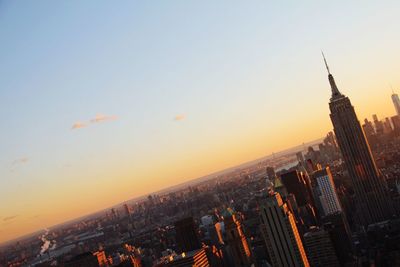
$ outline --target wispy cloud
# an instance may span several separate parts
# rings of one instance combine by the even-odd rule
[[[71,128],[73,130],[87,127],[91,125],[92,124],[99,123],[103,122],[116,120],[118,117],[114,115],[110,115],[98,114],[93,118],[88,121],[89,122],[84,122],[78,121],[73,124]]]
[[[182,114],[178,114],[180,115],[176,115],[174,118],[174,121],[181,121],[185,119],[186,117],[186,115]]]
[[[72,125],[71,129],[73,129],[71,130],[83,128],[87,126],[87,124],[85,123],[80,122],[76,122]]]
[[[4,216],[3,221],[6,222],[13,220],[17,217],[18,217],[18,215],[14,215],[12,216],[5,217]]]
[[[27,157],[23,157],[16,159],[13,161],[12,161],[10,168],[10,172],[14,172],[18,167],[25,164],[29,162],[29,158]]]
[[[27,157],[21,157],[23,158],[16,159],[12,162],[12,166],[14,166],[27,163],[29,160],[29,158]]]
[[[110,116],[110,115],[97,114],[94,118],[89,121],[92,123],[96,123],[108,121],[115,120],[117,119],[117,116],[113,115]]]

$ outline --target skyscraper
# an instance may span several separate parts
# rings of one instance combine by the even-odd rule
[[[366,225],[384,220],[389,218],[391,214],[390,209],[390,203],[387,199],[385,183],[377,168],[364,133],[349,98],[342,94],[338,89],[324,57],[325,64],[328,71],[328,77],[332,92],[332,94],[329,105],[331,113],[330,115],[337,141],[351,179],[355,194],[357,209],[356,213],[359,224]]]
[[[321,216],[325,216],[342,211],[342,209],[336,192],[335,187],[331,173],[329,167],[321,170],[316,171],[311,174],[311,181],[313,189],[315,202],[316,202],[316,206]]]
[[[304,234],[304,242],[307,252],[307,256],[309,260],[311,265],[317,267],[336,267],[340,266],[336,253],[331,240],[328,232],[323,229],[320,229],[316,227],[312,227],[310,231]]]
[[[396,111],[396,113],[399,117],[400,115],[400,100],[398,94],[397,94],[393,92],[391,97]]]
[[[234,213],[227,211],[224,214],[224,218],[226,237],[225,243],[229,247],[229,251],[231,255],[233,262],[233,266],[250,266],[252,262],[251,261],[251,252],[245,235],[242,226],[240,222],[236,217]]]
[[[288,193],[291,193],[295,195],[298,206],[304,206],[308,204],[312,204],[313,203],[311,191],[311,187],[310,182],[308,176],[304,173],[297,170],[293,170],[285,173],[281,175],[281,180],[286,188]]]
[[[175,222],[176,238],[177,243],[178,247],[181,251],[179,252],[187,252],[202,248],[201,247],[200,242],[197,233],[195,223],[192,217],[188,217]]]
[[[271,262],[274,267],[294,266],[309,266],[308,260],[296,225],[295,219],[285,203],[283,202],[279,193],[273,193],[273,194],[262,200],[260,204],[260,215],[262,224],[261,227],[263,237],[267,247],[268,253],[272,262]]]

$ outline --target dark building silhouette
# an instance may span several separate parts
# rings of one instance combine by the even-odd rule
[[[288,172],[281,175],[281,180],[285,187],[288,193],[294,194],[297,202],[298,206],[304,206],[312,203],[311,191],[311,187],[309,179],[304,173],[297,170],[292,171]]]
[[[63,266],[68,267],[95,267],[104,266],[104,265],[99,263],[98,256],[90,252],[85,252],[74,257],[70,260],[64,263]]]
[[[196,226],[193,218],[192,217],[188,217],[175,222],[176,238],[177,245],[181,252],[187,252],[199,249],[201,248],[200,243],[196,229]]]
[[[372,223],[382,221],[389,218],[391,214],[390,207],[390,202],[387,198],[385,183],[377,168],[364,133],[349,98],[339,92],[333,77],[324,58],[325,63],[328,71],[328,77],[332,92],[332,94],[329,105],[331,113],[330,115],[337,141],[350,176],[355,193],[356,203],[356,218],[358,223],[365,226]]]
[[[339,212],[334,214],[329,215],[322,218],[322,225],[324,230],[328,232],[337,256],[342,267],[348,259],[352,251],[351,242],[351,233],[345,216],[343,212]]]
[[[316,267],[340,267],[339,262],[334,248],[328,232],[322,229],[316,227],[312,227],[304,236],[304,244],[306,248],[307,256],[311,266]]]

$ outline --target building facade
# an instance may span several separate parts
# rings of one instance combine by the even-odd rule
[[[261,229],[271,262],[274,267],[281,267],[292,266],[296,267],[301,266],[310,266],[296,225],[295,218],[281,198],[280,194],[275,192],[260,202],[260,207]]]
[[[355,193],[356,206],[356,218],[359,224],[364,226],[390,218],[391,214],[391,203],[387,197],[385,181],[378,171],[369,146],[364,133],[349,98],[340,93],[336,85],[335,81],[326,63],[328,73],[328,77],[332,92],[329,106],[331,113],[330,115],[337,141],[350,176]]]
[[[342,210],[336,191],[332,175],[330,171],[329,167],[321,170],[316,171],[311,174],[311,178],[314,195],[315,202],[320,216],[325,216],[339,212],[343,211]]]

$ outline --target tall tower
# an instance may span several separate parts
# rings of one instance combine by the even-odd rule
[[[392,96],[391,96],[396,112],[397,116],[400,116],[400,100],[398,94],[397,94],[393,92],[392,91]]]
[[[279,193],[275,193],[260,202],[260,215],[262,224],[261,227],[262,232],[273,267],[281,267],[290,266],[299,267],[301,266],[308,267],[309,263],[298,231],[294,217],[285,203],[283,202]]]
[[[324,61],[328,72],[328,77],[332,92],[332,94],[329,105],[331,113],[330,115],[337,141],[351,179],[355,194],[357,209],[356,213],[359,224],[366,226],[366,225],[388,219],[391,215],[390,202],[387,198],[385,182],[377,168],[364,133],[349,98],[342,94],[338,89],[324,57]]]

